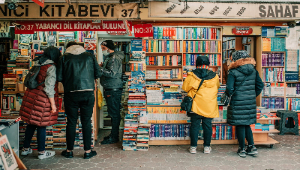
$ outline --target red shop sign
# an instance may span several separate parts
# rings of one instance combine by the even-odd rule
[[[232,29],[232,33],[236,35],[249,35],[253,33],[253,29],[249,27],[236,27]]]
[[[20,28],[16,27],[15,32],[15,34],[34,34],[35,31],[126,31],[126,28],[123,22],[124,21],[105,21],[104,20],[102,24],[94,24],[90,21],[45,21],[27,22],[17,21],[16,23],[21,24]],[[129,22],[130,27],[129,28],[131,29],[132,22]]]
[[[151,24],[137,24],[139,25],[134,25],[134,36],[137,37],[153,37],[153,28]]]

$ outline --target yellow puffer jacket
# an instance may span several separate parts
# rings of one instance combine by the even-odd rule
[[[197,115],[203,116],[209,118],[214,118],[219,117],[219,110],[217,101],[217,97],[218,89],[220,86],[219,79],[219,75],[214,75],[216,76],[211,79],[205,80],[204,81],[202,85],[198,91],[196,96],[193,101],[192,110],[193,112],[199,114]],[[183,85],[182,89],[187,92],[188,92],[188,96],[193,97],[195,94],[198,88],[201,81],[201,79],[197,77],[195,73],[191,72],[189,72],[187,77],[184,82]]]

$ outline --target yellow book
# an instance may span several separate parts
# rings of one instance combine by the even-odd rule
[[[188,52],[191,52],[191,43],[192,42],[188,41]]]
[[[153,47],[153,52],[157,52],[156,49],[157,51],[156,46],[156,42],[157,44],[156,40],[154,40]]]

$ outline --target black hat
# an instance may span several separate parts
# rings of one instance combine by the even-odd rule
[[[199,57],[198,55],[196,62],[196,66],[207,65],[209,66],[210,64],[209,58],[208,57],[204,55],[200,55]]]
[[[244,50],[240,50],[235,52],[232,54],[232,57],[233,61],[238,61],[236,60],[252,57],[247,53],[248,52]]]
[[[112,40],[106,40],[102,42],[101,45],[105,46],[111,50],[114,50],[115,48],[114,44]]]

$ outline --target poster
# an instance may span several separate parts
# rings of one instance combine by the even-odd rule
[[[286,53],[286,71],[298,71],[298,67],[299,63],[298,58],[298,50],[287,50]]]
[[[1,137],[0,138],[0,148],[1,146],[0,150],[1,158],[2,158],[5,169],[6,170],[15,170],[18,166],[12,150],[9,142],[6,135],[5,135]]]
[[[93,38],[85,38],[84,47],[85,50],[96,50],[97,44],[97,39]]]

